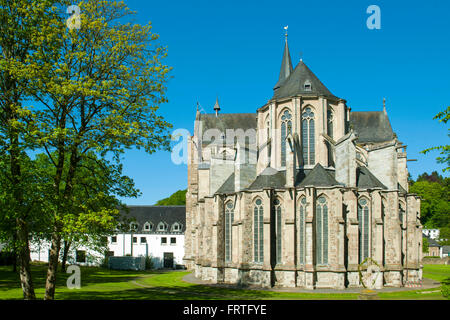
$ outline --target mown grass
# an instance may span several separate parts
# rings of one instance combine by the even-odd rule
[[[204,300],[237,300],[286,299],[293,300],[297,299],[306,300],[354,300],[358,298],[358,293],[301,293],[279,292],[264,290],[239,289],[208,286],[189,283],[182,280],[185,275],[189,273],[184,271],[162,272],[156,271],[147,272],[109,270],[100,268],[81,267],[81,289],[68,289],[66,285],[67,278],[71,275],[64,273],[58,273],[56,294],[54,299],[67,300],[191,300],[197,299]],[[18,274],[11,271],[11,267],[0,267],[0,299],[22,299],[22,291],[20,287]],[[438,288],[427,290],[417,290],[383,293],[379,293],[380,299],[394,300],[399,299],[429,300],[444,299]],[[424,265],[424,277],[439,281],[450,281],[450,266],[440,265]],[[32,272],[37,299],[42,299],[44,295],[45,285],[46,267],[42,265],[32,265]],[[419,293],[426,291],[439,291],[428,293]]]

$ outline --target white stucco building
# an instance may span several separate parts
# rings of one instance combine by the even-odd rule
[[[185,216],[185,206],[128,206],[129,212],[123,213],[126,218],[132,221],[128,232],[119,232],[115,235],[108,238],[108,247],[110,256],[132,256],[136,257],[143,256],[147,256],[151,257],[154,268],[174,268],[183,264],[184,248]],[[99,265],[104,258],[101,254],[83,246],[71,248],[67,264],[93,265]],[[35,241],[30,244],[31,254],[31,261],[48,262],[50,244],[46,241]]]

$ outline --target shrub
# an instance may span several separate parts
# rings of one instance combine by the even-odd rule
[[[445,298],[450,299],[450,278],[447,278],[442,282],[441,291],[442,294]]]
[[[154,268],[154,266],[153,262],[151,258],[152,257],[148,255],[147,257],[146,255],[145,262],[145,268],[146,270],[150,270]]]

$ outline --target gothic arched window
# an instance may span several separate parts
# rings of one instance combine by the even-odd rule
[[[277,198],[274,202],[275,212],[275,227],[276,249],[276,261],[277,263],[281,263],[282,253],[282,209],[280,201]]]
[[[292,132],[292,118],[291,113],[287,110],[285,110],[281,118],[281,166],[286,166],[286,138],[288,134]]]
[[[234,218],[234,205],[232,201],[227,202],[227,203],[225,207],[225,260],[227,261],[231,261],[232,257],[232,225]]]
[[[333,118],[333,114],[332,110],[328,109],[327,114],[327,135],[331,138],[333,138],[333,124],[334,120]],[[332,147],[331,147],[330,143],[326,143],[327,147],[328,157],[328,166],[334,166],[333,153]]]
[[[322,196],[317,199],[316,208],[316,260],[317,264],[328,264],[328,209],[327,202],[325,197]]]
[[[359,232],[359,251],[360,263],[362,263],[365,259],[369,257],[369,203],[367,199],[361,198],[358,202],[358,210]]]
[[[264,242],[263,225],[263,207],[261,199],[256,199],[254,207],[254,219],[253,223],[254,227],[254,262],[263,263],[263,256],[264,252],[263,247]]]
[[[315,161],[315,138],[314,134],[315,130],[314,121],[314,114],[309,107],[305,109],[302,115],[302,135],[303,157],[304,165],[313,165]]]
[[[305,263],[305,228],[306,208],[306,198],[304,197],[300,200],[299,215],[299,253],[300,263],[303,264]]]

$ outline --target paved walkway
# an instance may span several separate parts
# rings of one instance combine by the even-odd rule
[[[194,273],[191,273],[183,277],[183,281],[185,281],[189,283],[198,284],[214,287],[218,287],[234,289],[244,289],[259,290],[280,292],[303,293],[360,293],[363,288],[348,288],[340,290],[334,289],[328,289],[320,288],[322,289],[309,290],[301,288],[263,288],[255,286],[241,286],[229,284],[214,284],[210,282],[199,279],[194,276]],[[373,291],[380,292],[397,292],[402,291],[423,290],[437,288],[440,286],[440,283],[434,280],[423,278],[422,285],[421,287],[405,287],[395,288],[387,287],[389,288],[377,289]]]

